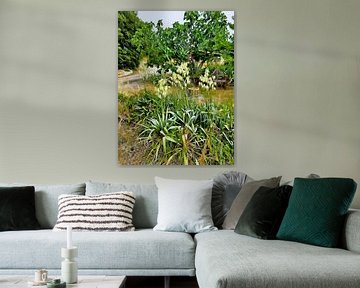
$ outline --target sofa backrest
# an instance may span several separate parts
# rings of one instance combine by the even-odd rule
[[[78,184],[46,185],[33,184],[7,183],[0,183],[0,186],[4,187],[25,186],[34,186],[35,190],[35,202],[36,216],[41,228],[46,229],[52,229],[55,225],[57,220],[58,212],[58,197],[62,194],[85,195],[85,183]]]
[[[129,191],[134,192],[136,199],[135,204],[133,212],[133,223],[136,229],[143,228],[153,228],[157,224],[158,204],[158,195],[157,188],[155,184],[136,184],[116,183],[90,182],[92,181],[86,183],[86,195],[95,195],[112,192]]]

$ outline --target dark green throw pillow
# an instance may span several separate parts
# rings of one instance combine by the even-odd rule
[[[295,178],[293,189],[285,215],[277,234],[277,238],[283,240],[295,241],[325,247],[336,247],[338,246],[344,220],[346,214],[354,196],[356,189],[356,182],[348,178],[323,178],[313,179]]]
[[[255,193],[247,205],[238,222],[235,229],[236,233],[263,239],[275,239],[278,230],[286,210],[292,189],[291,186],[286,185],[276,188],[260,187]]]
[[[35,209],[35,189],[31,185],[26,187],[0,187],[0,231],[22,230],[26,230],[39,229],[40,226],[36,218]]]

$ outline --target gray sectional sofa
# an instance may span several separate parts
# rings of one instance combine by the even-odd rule
[[[87,182],[86,184],[53,186],[35,185],[35,201],[38,219],[43,229],[39,230],[0,232],[0,275],[13,274],[28,274],[39,268],[45,268],[49,270],[50,275],[59,274],[61,262],[60,248],[66,246],[66,233],[52,231],[51,227],[55,224],[57,211],[57,197],[61,194],[84,194],[89,195],[126,190],[135,192],[136,198],[133,217],[136,232],[73,232],[73,244],[78,247],[78,258],[79,274],[131,275],[138,276],[196,276],[200,288],[267,287],[297,287],[360,287],[360,211],[353,210],[348,213],[343,234],[343,249],[325,248],[293,242],[276,240],[262,240],[237,234],[230,230],[223,230],[201,233],[194,235],[178,232],[161,232],[152,230],[157,220],[157,189],[155,185],[131,185]]]

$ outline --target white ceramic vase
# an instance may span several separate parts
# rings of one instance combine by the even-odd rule
[[[77,263],[75,260],[75,256],[76,258],[78,254],[78,250],[76,246],[71,248],[61,248],[61,255],[64,259],[61,264],[61,279],[68,284],[70,284],[77,283],[78,273]]]

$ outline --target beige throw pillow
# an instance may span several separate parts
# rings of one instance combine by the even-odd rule
[[[273,177],[273,178],[254,181],[249,182],[243,185],[240,191],[237,195],[232,204],[224,220],[222,227],[228,230],[234,230],[239,219],[245,208],[256,191],[262,186],[272,188],[278,187],[281,179],[281,176],[277,177]]]

